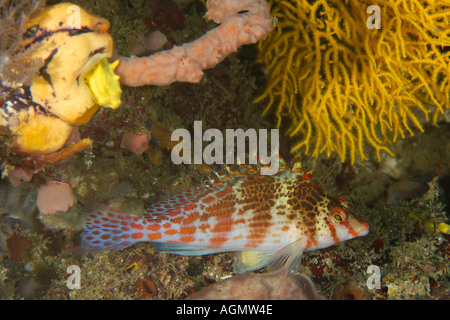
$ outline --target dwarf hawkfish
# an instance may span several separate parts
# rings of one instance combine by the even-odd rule
[[[131,216],[113,209],[95,211],[87,215],[82,242],[82,248],[93,251],[107,249],[122,249],[138,242],[150,242],[156,252],[190,256],[212,254],[224,252],[241,252],[240,258],[235,260],[234,267],[235,274],[258,269],[270,264],[292,270],[298,268],[303,251],[320,249],[354,238],[367,235],[369,230],[368,224],[352,213],[350,204],[344,199],[331,197],[319,187],[311,183],[311,172],[304,172],[298,157],[294,163],[292,170],[282,160],[278,173],[274,175],[261,175],[256,166],[241,165],[239,170],[227,167],[228,173],[221,175],[208,186],[194,187],[156,203],[146,210],[141,218]]]

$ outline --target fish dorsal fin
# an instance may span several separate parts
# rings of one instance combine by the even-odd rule
[[[154,203],[153,205],[146,209],[143,218],[149,220],[151,220],[157,216],[158,218],[162,215],[169,214],[169,213],[179,209],[181,207],[191,203],[197,200],[202,191],[203,187],[192,187],[187,190],[183,192],[174,195],[164,200]]]
[[[294,161],[293,168],[292,167],[292,172],[303,172],[303,170],[301,162],[300,157],[296,157]]]
[[[226,173],[222,173],[214,171],[214,173],[217,179],[211,179],[211,184],[214,186],[220,185],[225,183],[229,183],[234,180],[245,178],[247,175],[258,174],[259,172],[258,167],[254,165],[245,165],[243,164],[238,166],[238,168],[234,168],[226,165]]]
[[[217,179],[211,179],[210,181],[212,185],[218,185],[230,182],[234,179],[239,179],[248,177],[250,175],[260,175],[261,169],[268,168],[272,164],[262,164],[259,157],[256,154],[255,158],[257,162],[256,164],[239,163],[235,165],[231,166],[225,165],[226,173],[221,173],[214,171],[214,173]],[[286,174],[291,172],[289,167],[283,158],[276,154],[278,158],[279,164],[277,173],[274,175],[281,175]]]
[[[274,175],[278,176],[283,175],[289,173],[290,166],[289,168],[289,166],[286,162],[281,156],[278,151],[272,151],[272,155],[270,156],[274,156],[277,158],[278,162],[278,169],[276,173]],[[260,163],[260,159],[258,155],[257,160],[259,164],[259,169],[269,169],[272,164],[270,163],[264,165]]]
[[[310,181],[312,177],[313,171],[311,171],[305,172],[302,166],[301,162],[300,157],[296,157],[294,161],[293,168],[292,166],[291,174],[294,175],[298,176],[302,180],[305,182],[310,182]]]
[[[288,245],[276,252],[254,251],[244,251],[239,253],[235,259],[234,264],[234,272],[238,274],[259,269],[269,265],[273,266],[274,269],[284,269],[288,272],[296,271],[300,265],[302,254],[306,246],[306,240],[302,238]]]

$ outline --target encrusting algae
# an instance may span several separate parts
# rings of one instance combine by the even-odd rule
[[[378,160],[382,150],[392,154],[387,145],[423,129],[423,118],[435,123],[444,110],[450,108],[450,50],[450,1],[416,0],[387,1],[307,0],[271,0],[272,12],[277,22],[276,28],[260,46],[259,60],[271,71],[266,91],[254,101],[268,100],[263,116],[274,110],[279,128],[283,117],[288,117],[291,122],[286,133],[290,136],[301,135],[299,141],[293,146],[292,152],[302,148],[316,156],[324,152],[329,156],[335,150],[343,162],[349,153],[352,164],[357,154],[363,159],[367,159],[364,149],[364,142],[376,149]]]

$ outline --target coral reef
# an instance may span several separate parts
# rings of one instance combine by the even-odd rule
[[[79,243],[84,217],[92,202],[104,204],[140,217],[145,208],[158,201],[193,186],[202,186],[210,181],[212,170],[224,169],[219,166],[177,166],[171,162],[170,151],[174,144],[169,135],[176,128],[190,128],[194,120],[202,120],[205,127],[223,130],[227,128],[272,128],[268,118],[260,118],[261,105],[251,103],[260,92],[264,79],[261,66],[255,63],[256,46],[246,46],[228,57],[214,69],[205,70],[201,83],[175,83],[167,87],[149,86],[135,88],[123,87],[122,106],[116,109],[100,109],[88,123],[79,128],[80,138],[92,137],[91,145],[62,163],[48,164],[28,182],[30,169],[45,162],[50,155],[14,160],[25,170],[17,173],[18,189],[14,189],[3,179],[0,191],[0,245],[0,299],[184,299],[208,287],[217,288],[223,279],[232,279],[234,254],[229,253],[195,257],[156,254],[147,243],[137,244],[125,250],[95,254],[75,255],[71,253]],[[425,131],[407,139],[400,139],[390,146],[396,158],[382,157],[382,162],[368,161],[342,162],[333,153],[330,158],[303,156],[305,168],[314,169],[313,182],[331,193],[342,194],[355,205],[352,210],[370,224],[370,233],[365,237],[319,251],[304,252],[299,271],[312,280],[317,291],[327,299],[357,297],[360,292],[367,292],[369,299],[449,299],[448,260],[450,256],[450,236],[427,226],[436,219],[445,223],[442,211],[448,211],[450,200],[450,124],[424,127]],[[146,1],[90,0],[72,0],[75,4],[112,22],[110,30],[117,52],[126,56],[145,37],[157,29],[166,34],[168,45],[187,43],[200,37],[216,25],[203,19],[205,8],[198,0],[154,0]],[[79,202],[64,213],[38,217],[44,226],[40,228],[26,229],[26,216],[35,220],[36,186],[60,176],[71,185]],[[121,137],[128,131],[152,134],[149,150],[138,156],[120,148]],[[379,266],[381,271],[381,289],[367,289],[367,268],[371,265]],[[72,290],[67,287],[69,276],[67,268],[74,265],[80,267],[81,289]],[[280,139],[280,151],[284,158],[291,160],[289,139]],[[405,188],[401,180],[421,182],[417,191]],[[50,156],[56,160],[64,156],[64,151]],[[47,0],[48,5],[57,4],[62,0]],[[396,199],[391,205],[386,204],[389,196]],[[427,183],[439,175],[430,188]],[[16,246],[7,248],[6,239]],[[6,201],[11,201],[7,209],[3,208]],[[342,288],[344,296],[336,296]],[[432,191],[421,194],[423,189]]]
[[[396,1],[378,0],[374,1],[320,0],[316,1],[298,0],[293,1],[271,0],[272,13],[277,19],[276,29],[259,46],[260,51],[258,60],[266,66],[270,73],[267,86],[263,94],[254,101],[268,100],[263,116],[273,110],[278,128],[287,126],[282,121],[283,116],[289,119],[287,134],[297,140],[291,151],[302,149],[314,156],[324,153],[329,157],[334,150],[343,161],[349,156],[353,164],[357,155],[366,160],[365,143],[374,148],[379,159],[383,150],[390,153],[389,143],[424,130],[423,119],[435,124],[439,115],[450,107],[450,52],[448,48],[450,44],[450,2],[430,0]],[[382,23],[380,29],[372,27],[374,19]],[[379,10],[379,16],[371,10]]]

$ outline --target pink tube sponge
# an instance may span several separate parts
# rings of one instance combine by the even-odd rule
[[[120,145],[121,148],[127,150],[131,152],[139,155],[146,151],[148,149],[148,145],[151,139],[151,135],[149,134],[136,134],[130,131],[127,131],[122,137]]]
[[[115,71],[120,77],[120,82],[125,85],[130,86],[157,85],[161,86],[170,84],[176,81],[198,83],[203,75],[203,70],[211,68],[215,66],[230,54],[237,51],[240,46],[253,43],[265,38],[272,29],[273,23],[270,14],[270,7],[268,2],[264,0],[208,0],[206,18],[213,20],[220,25],[209,31],[202,37],[189,43],[173,47],[172,49],[159,52],[147,57],[119,57],[120,62]]]
[[[68,183],[52,182],[41,185],[38,189],[37,206],[41,215],[49,215],[57,213],[58,211],[65,212],[72,206],[76,204],[77,200],[69,184]]]

